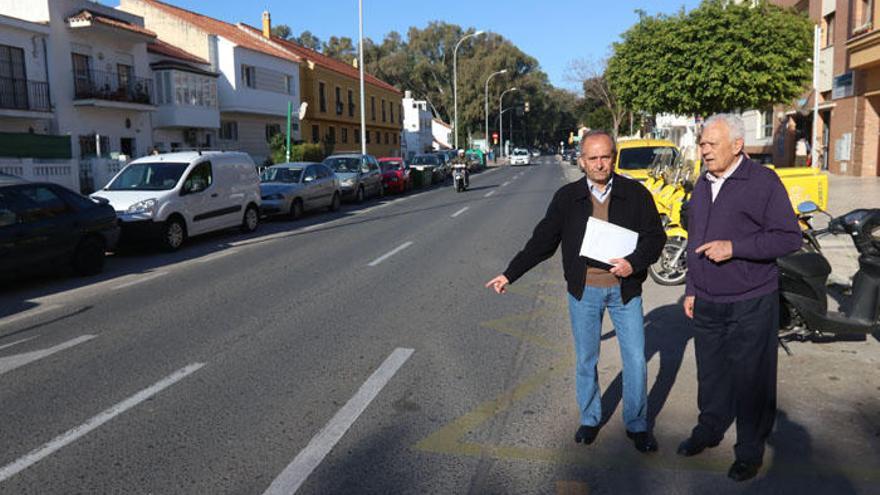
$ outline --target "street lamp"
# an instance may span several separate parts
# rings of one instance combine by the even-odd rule
[[[504,155],[503,124],[503,96],[509,92],[518,91],[518,87],[512,87],[502,92],[499,101],[499,108],[500,118],[499,122],[500,142],[500,153],[503,158]]]
[[[474,37],[486,33],[482,29],[473,33],[464,36],[458,41],[454,48],[454,61],[453,65],[454,81],[454,119],[453,123],[455,136],[454,137],[454,145],[457,150],[458,148],[458,133],[457,126],[458,122],[457,111],[457,50],[463,41],[471,37]]]
[[[364,72],[364,49],[363,26],[363,0],[359,0],[359,42],[358,46],[359,54],[359,74],[360,96],[360,113],[361,127],[360,131],[361,137],[361,155],[367,154],[366,143],[366,130],[365,107],[365,95]]]
[[[492,73],[487,79],[485,83],[485,136],[487,151],[490,147],[489,138],[489,119],[488,114],[489,110],[488,97],[488,86],[491,79],[495,76],[500,74],[504,74],[507,72],[507,68],[499,71]]]

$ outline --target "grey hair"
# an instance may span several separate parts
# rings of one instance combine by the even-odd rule
[[[616,147],[616,141],[614,137],[607,131],[599,129],[595,129],[589,131],[585,133],[581,139],[580,144],[581,150],[583,150],[583,146],[586,141],[590,138],[598,136],[604,136],[608,138],[611,143],[612,147],[612,155],[616,155],[617,148]]]
[[[744,139],[745,131],[745,126],[741,118],[737,115],[729,113],[720,113],[712,116],[705,121],[704,128],[705,128],[715,123],[722,122],[727,126],[731,142],[734,142],[739,139]]]

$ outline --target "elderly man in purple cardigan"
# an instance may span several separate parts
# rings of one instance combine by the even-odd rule
[[[732,480],[743,481],[754,477],[761,467],[766,440],[772,429],[776,412],[777,341],[779,307],[777,258],[799,249],[802,242],[799,226],[785,189],[775,172],[743,156],[744,126],[738,116],[720,113],[707,120],[700,141],[700,150],[708,172],[698,179],[692,194],[689,215],[688,269],[684,312],[693,320],[698,383],[698,422],[691,434],[678,448],[679,455],[692,456],[719,444],[728,427],[736,420],[735,461],[727,474]]]

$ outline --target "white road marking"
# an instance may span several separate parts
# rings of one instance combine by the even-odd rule
[[[13,315],[0,319],[0,326],[2,326],[22,319],[34,317],[40,314],[55,310],[63,306],[59,304],[47,304]]]
[[[507,181],[503,183],[502,182],[501,187],[505,187],[509,185],[510,183],[510,181]]]
[[[488,197],[492,196],[495,192],[496,191],[492,190],[485,194],[484,197],[488,198]]]
[[[381,263],[392,256],[405,249],[412,245],[413,243],[412,241],[408,241],[389,252],[383,255],[371,262],[368,266],[372,267],[377,265]]]
[[[93,417],[81,425],[71,429],[42,446],[0,469],[0,482],[5,481],[38,462],[89,433],[112,419],[153,396],[203,367],[205,363],[195,363],[177,371],[148,388],[143,390]]]
[[[150,273],[144,276],[128,282],[114,286],[112,290],[117,290],[130,287],[135,285],[149,281],[158,278],[167,274],[167,272],[153,272],[155,273]]]
[[[234,254],[239,251],[235,249],[228,249],[193,260],[193,262],[198,263],[206,263]]]
[[[11,343],[0,346],[0,350],[1,350],[12,347],[19,344],[29,341],[35,338],[40,337],[38,336],[34,336],[12,342]]]
[[[44,358],[61,351],[75,346],[94,338],[97,336],[86,334],[46,349],[19,354],[0,358],[0,376],[15,369],[33,362]]]
[[[469,209],[470,208],[466,206],[455,213],[451,215],[451,218],[455,218]]]
[[[397,348],[366,381],[357,392],[334,416],[271,484],[263,495],[290,495],[295,493],[319,464],[384,387],[413,353],[413,349]]]

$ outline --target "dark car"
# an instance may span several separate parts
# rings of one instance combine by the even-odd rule
[[[441,168],[442,166],[441,158],[436,154],[418,154],[410,162],[410,168],[420,171],[429,171],[431,174],[432,182],[438,182],[445,179],[445,175]]]
[[[76,274],[87,275],[99,273],[103,269],[106,250],[113,250],[120,234],[114,209],[105,201],[93,200],[54,183],[32,182],[8,177],[0,177],[0,275],[15,275],[21,271],[29,271],[59,263],[71,264]]]

